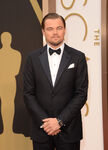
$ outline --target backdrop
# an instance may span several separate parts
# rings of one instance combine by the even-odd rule
[[[29,52],[38,48],[42,46],[43,42],[42,41],[42,35],[40,26],[40,22],[42,18],[42,1],[40,0],[10,0],[8,1],[4,0],[0,0],[0,149],[3,150],[9,149],[14,150],[21,150],[28,149],[28,150],[32,149],[30,139],[24,137],[29,137],[30,125],[30,118],[25,108],[25,106],[23,100],[23,96],[22,89],[23,85],[22,76],[24,65],[26,57]],[[10,45],[11,42],[11,47]]]
[[[88,95],[87,105],[85,105],[82,110],[83,122],[83,133],[84,137],[82,141],[81,142],[81,150],[92,150],[90,149],[97,150],[104,150],[103,139],[103,128],[102,107],[102,78],[101,73],[102,75],[102,70],[101,63],[102,65],[101,54],[101,0],[79,0],[81,1],[73,0],[59,0],[57,1],[56,2],[56,9],[57,13],[61,14],[66,20],[67,30],[65,41],[71,46],[85,53],[85,54],[87,58],[88,65],[89,79],[89,90]],[[85,114],[87,110],[87,106],[88,104],[88,113],[85,117]]]

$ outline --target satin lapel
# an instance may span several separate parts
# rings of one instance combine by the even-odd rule
[[[47,50],[47,46],[45,46],[42,51],[40,57],[39,55],[40,61],[41,63],[44,71],[51,85],[52,85],[52,81],[50,71],[48,60]]]
[[[54,88],[56,86],[62,74],[67,67],[69,63],[71,56],[67,51],[67,50],[68,49],[64,48],[63,56],[62,57],[60,65],[58,71],[56,80]]]

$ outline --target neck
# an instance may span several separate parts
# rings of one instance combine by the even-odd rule
[[[11,46],[9,45],[4,45],[3,44],[2,49],[7,51],[7,50],[11,48]]]
[[[58,45],[53,45],[50,43],[47,44],[52,48],[56,50],[57,49],[63,44],[63,42]]]

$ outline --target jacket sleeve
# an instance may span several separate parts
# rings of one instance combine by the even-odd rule
[[[80,58],[79,59],[79,60],[76,73],[75,88],[75,92],[73,97],[66,106],[63,110],[59,115],[58,117],[65,125],[70,122],[72,121],[73,117],[78,116],[76,115],[80,114],[81,109],[86,102],[87,98],[88,84],[88,75],[87,66],[86,59],[84,54],[82,54]]]
[[[47,118],[48,118],[48,115],[46,113],[41,107],[38,103],[36,97],[36,91],[35,78],[33,69],[32,60],[30,56],[28,56],[24,69],[23,78],[23,85],[24,85],[23,87],[24,101],[28,111],[29,111],[30,114],[33,120],[37,122],[36,123],[40,126],[42,125],[42,119]]]

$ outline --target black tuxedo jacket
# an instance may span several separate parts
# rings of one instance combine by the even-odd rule
[[[55,117],[61,119],[65,125],[61,130],[63,130],[57,135],[60,141],[69,142],[74,142],[80,140],[82,137],[82,128],[81,113],[81,109],[85,103],[87,98],[88,81],[87,66],[85,55],[81,52],[70,47],[65,44],[63,55],[61,61],[56,79],[55,84],[53,88],[51,77],[48,60],[47,51],[47,46],[46,46],[31,53],[29,55],[26,62],[24,72],[24,100],[27,108],[32,118],[31,138],[36,141],[43,142],[47,141],[49,137],[40,127],[42,124],[42,119],[47,118],[53,118]]]

